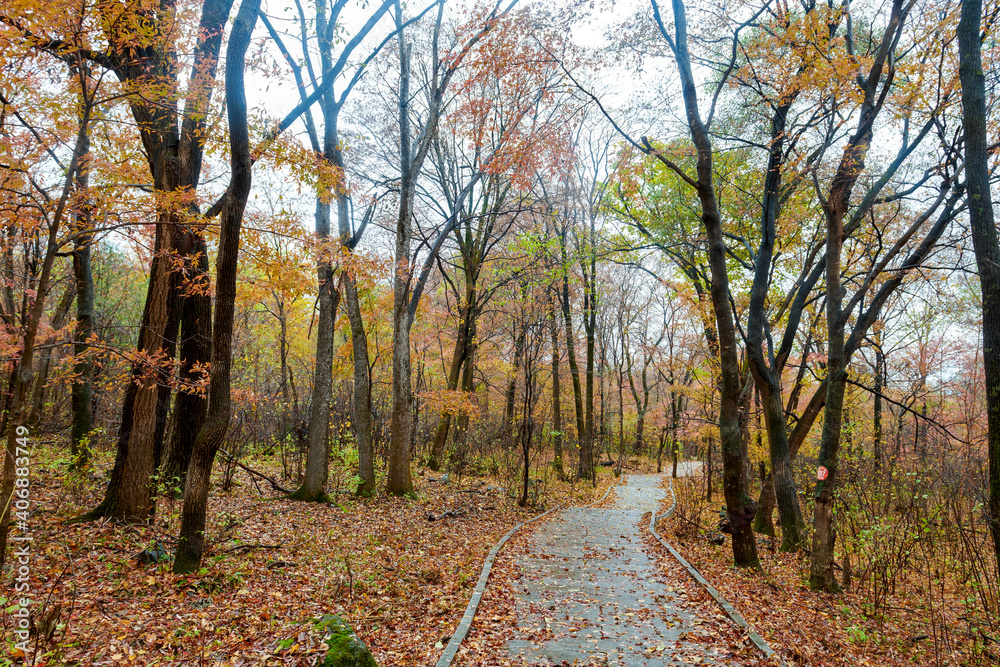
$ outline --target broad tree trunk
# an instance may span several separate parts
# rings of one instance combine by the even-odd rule
[[[391,495],[413,495],[410,461],[413,404],[411,367],[409,299],[412,272],[411,259],[412,221],[416,178],[420,165],[412,154],[409,98],[410,94],[410,65],[411,45],[405,42],[402,29],[402,6],[397,2],[396,9],[400,66],[400,85],[398,103],[398,114],[400,141],[400,185],[398,217],[396,221],[393,281],[393,316],[391,413],[387,489]]]
[[[410,464],[410,447],[413,424],[413,405],[410,346],[409,287],[409,273],[413,184],[410,183],[408,192],[402,194],[399,217],[397,222],[396,259],[396,270],[394,274],[393,338],[392,345],[392,401],[388,471],[388,493],[395,495],[411,495],[413,491]]]
[[[769,503],[777,506],[782,533],[781,551],[796,551],[803,545],[806,538],[805,526],[794,480],[794,470],[791,463],[792,455],[788,440],[786,426],[779,389],[766,381],[761,387],[761,399],[770,443],[771,485],[769,492]],[[772,440],[771,433],[776,434]]]
[[[208,251],[204,235],[192,232],[190,242],[196,244],[197,263],[189,268],[191,275],[187,277],[187,285],[180,300],[181,314],[180,366],[179,373],[180,380],[189,384],[188,390],[178,391],[174,398],[173,423],[161,466],[161,478],[173,495],[182,496],[186,480],[186,475],[194,443],[207,415],[208,405],[208,387],[196,392],[190,384],[204,380],[197,369],[209,363],[211,359],[212,317],[212,305],[211,296],[205,292],[210,282]]]

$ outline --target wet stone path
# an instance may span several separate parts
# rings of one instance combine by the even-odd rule
[[[626,483],[616,487],[602,508],[568,508],[540,526],[528,539],[527,555],[520,560],[520,577],[514,586],[518,593],[516,613],[520,638],[507,642],[511,658],[532,665],[605,665],[622,667],[685,664],[735,664],[712,659],[704,641],[718,620],[707,621],[685,607],[688,598],[683,585],[657,567],[655,556],[647,552],[643,536],[649,521],[643,522],[643,514],[658,508],[667,493],[661,486],[661,475],[628,475]]]

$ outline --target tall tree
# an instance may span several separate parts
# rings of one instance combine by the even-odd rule
[[[493,29],[499,17],[506,14],[518,0],[513,0],[503,11],[499,1],[488,11],[483,11],[471,36],[456,45],[443,58],[440,50],[445,6],[440,5],[432,31],[429,73],[425,86],[426,107],[419,116],[423,123],[417,128],[412,127],[411,66],[412,43],[407,40],[403,28],[403,11],[401,3],[396,2],[396,23],[398,36],[400,77],[398,96],[399,159],[400,173],[398,200],[399,206],[396,218],[393,287],[392,403],[387,489],[392,495],[411,495],[413,491],[410,463],[410,449],[413,436],[413,400],[410,339],[410,331],[433,259],[444,240],[458,222],[455,217],[441,230],[419,275],[413,269],[412,247],[417,180],[425,160],[430,150],[445,103],[445,95],[455,74],[473,47]]]
[[[182,96],[179,89],[177,55],[172,42],[178,36],[167,27],[176,8],[172,2],[160,5],[151,17],[143,8],[102,5],[98,8],[109,51],[95,56],[95,62],[113,71],[130,91],[129,104],[141,137],[156,192],[160,198],[149,283],[132,376],[125,393],[115,462],[103,501],[83,518],[114,517],[126,519],[146,519],[154,512],[152,476],[160,460],[165,431],[171,383],[171,369],[180,314],[178,300],[180,276],[174,269],[174,254],[197,262],[207,254],[198,226],[189,219],[195,205],[191,197],[199,184],[208,120],[208,113],[225,25],[233,0],[207,0],[202,4],[189,85]],[[166,94],[149,96],[149,85]],[[183,111],[178,101],[184,97]]]
[[[644,140],[643,148],[673,169],[697,192],[708,242],[708,253],[712,279],[711,298],[719,344],[721,400],[719,415],[719,426],[724,468],[724,491],[732,538],[735,565],[742,567],[760,569],[755,540],[751,524],[757,506],[748,494],[744,479],[738,408],[741,385],[735,324],[729,301],[729,285],[725,239],[723,235],[722,220],[715,190],[713,167],[713,148],[709,130],[715,108],[713,101],[707,122],[703,121],[699,110],[698,93],[689,55],[686,15],[683,0],[673,0],[674,35],[669,32],[661,17],[658,2],[651,0],[657,26],[674,56],[680,77],[687,122],[697,155],[696,178],[691,177],[678,169],[674,163]]]
[[[32,236],[38,233],[38,269],[31,296],[26,289],[21,302],[19,324],[15,340],[19,349],[9,364],[9,375],[0,415],[0,433],[4,434],[4,457],[2,479],[0,483],[0,570],[4,564],[10,529],[12,511],[19,510],[18,522],[27,522],[27,512],[17,507],[17,500],[26,498],[28,479],[22,475],[15,476],[19,468],[27,468],[32,451],[28,443],[31,392],[38,335],[45,311],[47,296],[52,287],[57,257],[60,250],[68,241],[63,233],[67,218],[72,215],[72,198],[77,186],[77,177],[88,151],[88,136],[97,101],[98,86],[88,77],[82,75],[77,82],[80,87],[80,112],[70,160],[65,165],[56,158],[56,165],[64,171],[58,197],[53,199],[26,168],[4,169],[4,187],[15,191],[20,187],[37,189],[41,199],[50,207],[24,214],[27,218],[19,221],[21,230]],[[34,128],[26,127],[35,138],[40,137]],[[12,316],[15,311],[8,303],[8,311]]]
[[[227,48],[225,75],[231,170],[228,200],[221,215],[219,248],[216,263],[216,306],[213,327],[211,376],[208,413],[194,446],[186,482],[180,529],[173,571],[182,575],[199,569],[204,549],[208,496],[213,461],[228,432],[232,405],[231,382],[232,345],[240,235],[243,217],[251,186],[251,158],[244,79],[245,58],[262,0],[243,0],[235,20]]]
[[[990,184],[985,75],[982,59],[982,41],[986,33],[982,31],[982,0],[963,0],[957,32],[960,58],[959,71],[962,88],[963,122],[965,145],[965,163],[970,222],[982,297],[983,362],[985,366],[988,446],[989,524],[995,552],[1000,560],[1000,243],[997,238]]]

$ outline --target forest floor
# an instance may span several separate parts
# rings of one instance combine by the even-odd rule
[[[508,529],[540,512],[542,506],[587,504],[602,494],[614,478],[603,468],[598,486],[545,480],[538,508],[520,509],[500,478],[467,476],[442,483],[438,474],[418,469],[415,477],[416,499],[380,497],[360,501],[342,492],[331,505],[285,501],[265,483],[237,470],[229,490],[222,491],[222,466],[217,470],[210,500],[209,546],[202,570],[192,576],[173,575],[169,562],[141,565],[135,555],[159,542],[172,555],[181,503],[164,496],[158,501],[156,522],[146,525],[125,525],[112,522],[65,523],[100,502],[112,461],[110,452],[103,452],[87,472],[68,473],[66,457],[45,446],[38,448],[31,467],[30,567],[31,609],[36,628],[27,656],[14,648],[12,601],[0,597],[1,665],[191,665],[217,667],[248,665],[312,665],[324,653],[323,634],[317,622],[324,614],[338,614],[351,623],[382,665],[424,667],[436,662],[465,609],[488,551]],[[280,477],[278,460],[246,461],[252,468]],[[331,487],[345,486],[331,472]],[[456,515],[437,519],[447,509]]]
[[[963,615],[965,606],[945,593],[928,606],[926,588],[920,583],[920,572],[896,572],[892,584],[895,592],[875,600],[870,588],[857,580],[850,591],[835,595],[812,592],[808,589],[809,555],[777,552],[775,540],[758,535],[758,551],[764,573],[758,574],[733,567],[731,545],[728,535],[720,547],[707,539],[720,536],[716,528],[723,499],[710,503],[703,498],[704,479],[674,480],[678,498],[677,512],[657,526],[661,534],[705,576],[789,665],[807,665],[811,667],[869,667],[998,665],[997,648],[979,637],[973,620]],[[674,559],[667,553],[662,565],[669,568]],[[668,498],[663,504],[664,511],[672,504]]]

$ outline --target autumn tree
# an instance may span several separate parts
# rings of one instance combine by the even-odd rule
[[[231,162],[229,198],[223,209],[220,225],[220,241],[216,264],[216,305],[213,324],[212,363],[208,412],[194,444],[186,480],[180,530],[173,570],[182,574],[198,570],[204,549],[208,494],[213,463],[229,429],[231,406],[230,381],[232,358],[232,341],[241,226],[251,186],[251,154],[244,83],[245,58],[260,7],[260,0],[243,0],[236,17],[227,47],[225,72],[226,96]]]
[[[411,93],[413,43],[405,38],[401,4],[396,4],[396,21],[399,49],[398,129],[399,133],[398,159],[400,173],[394,256],[396,267],[393,278],[393,364],[391,434],[388,467],[388,491],[395,495],[410,495],[413,491],[410,467],[410,452],[413,430],[413,395],[410,353],[410,331],[421,295],[426,284],[427,271],[415,271],[412,249],[413,227],[418,178],[431,148],[446,102],[445,96],[459,68],[473,48],[494,29],[498,21],[516,4],[515,0],[502,9],[500,3],[474,12],[471,19],[443,55],[440,48],[445,32],[444,7],[440,5],[432,30],[428,69],[421,91],[426,100],[424,110],[417,117],[412,106],[414,97]],[[456,215],[437,234],[438,241],[432,247],[432,258],[457,223]],[[457,212],[464,206],[455,206]]]
[[[5,143],[0,185],[6,196],[14,195],[19,201],[5,203],[2,210],[4,224],[13,242],[15,234],[21,235],[25,250],[36,252],[35,258],[24,258],[30,274],[18,308],[11,298],[4,308],[8,336],[6,341],[9,374],[3,398],[0,432],[5,434],[4,460],[0,500],[0,567],[4,562],[13,512],[19,511],[17,500],[27,497],[26,477],[16,472],[28,468],[32,451],[29,445],[30,392],[32,387],[36,351],[49,295],[56,277],[58,255],[66,245],[72,246],[73,239],[88,232],[74,229],[71,221],[76,213],[79,180],[87,168],[88,138],[93,120],[102,101],[99,83],[76,68],[71,79],[71,88],[76,90],[78,115],[74,134],[67,137],[70,153],[65,163],[51,147],[45,145],[38,130],[4,98],[3,106],[19,123],[9,131],[34,150],[18,151],[17,144]],[[82,25],[71,20],[70,48],[79,48],[82,40]],[[55,162],[56,183],[46,183],[45,171],[53,166],[44,164],[49,157]],[[9,268],[13,271],[14,246],[10,245],[4,254],[12,260]],[[27,513],[21,510],[17,522],[27,522]]]

